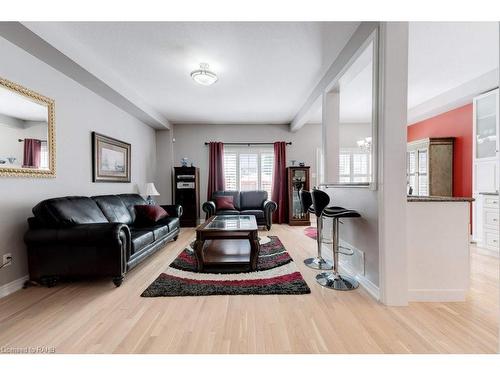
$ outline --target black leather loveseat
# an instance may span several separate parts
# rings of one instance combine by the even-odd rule
[[[202,206],[202,208],[208,218],[215,215],[255,215],[258,226],[266,226],[267,230],[270,230],[272,223],[272,214],[277,208],[277,204],[269,199],[268,201],[268,193],[265,191],[217,191],[212,194],[212,200],[205,202]],[[217,209],[216,198],[224,196],[232,196],[233,200],[234,210],[221,209]]]
[[[97,276],[111,277],[116,286],[120,286],[127,271],[131,269],[171,240],[176,240],[179,233],[179,218],[182,214],[182,206],[162,206],[169,215],[150,226],[141,225],[137,219],[134,206],[148,204],[141,196],[136,194],[120,194],[89,197],[73,196],[50,199],[41,202],[33,208],[34,217],[28,219],[29,229],[24,238],[27,246],[30,280],[51,286],[60,278],[70,279]]]

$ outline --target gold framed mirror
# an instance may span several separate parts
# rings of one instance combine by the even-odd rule
[[[55,101],[22,86],[0,77],[0,176],[36,177],[47,178],[55,177],[56,172],[55,121]]]

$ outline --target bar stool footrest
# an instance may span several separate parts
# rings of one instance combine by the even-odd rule
[[[353,278],[349,276],[341,275],[339,273],[329,272],[322,272],[316,276],[317,282],[324,287],[336,290],[344,291],[351,290],[355,289],[359,287],[358,281]]]
[[[310,268],[320,270],[330,270],[334,269],[332,263],[322,258],[316,257],[314,258],[309,258],[304,260],[304,264]]]

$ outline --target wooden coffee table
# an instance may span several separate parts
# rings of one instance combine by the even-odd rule
[[[196,240],[194,245],[194,249],[197,260],[197,265],[198,271],[202,271],[206,268],[223,269],[237,269],[246,268],[252,270],[256,270],[259,251],[258,229],[255,216],[251,215],[222,215],[220,216],[214,216],[210,218],[196,229]]]

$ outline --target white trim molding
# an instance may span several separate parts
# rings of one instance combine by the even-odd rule
[[[364,276],[360,274],[355,272],[353,268],[351,268],[348,264],[344,264],[340,263],[339,266],[339,271],[344,274],[354,277],[375,300],[380,301],[380,292],[378,287],[372,282]]]
[[[6,297],[7,296],[23,288],[25,282],[29,280],[29,277],[30,276],[26,275],[22,277],[13,281],[2,286],[0,286],[0,298]]]

